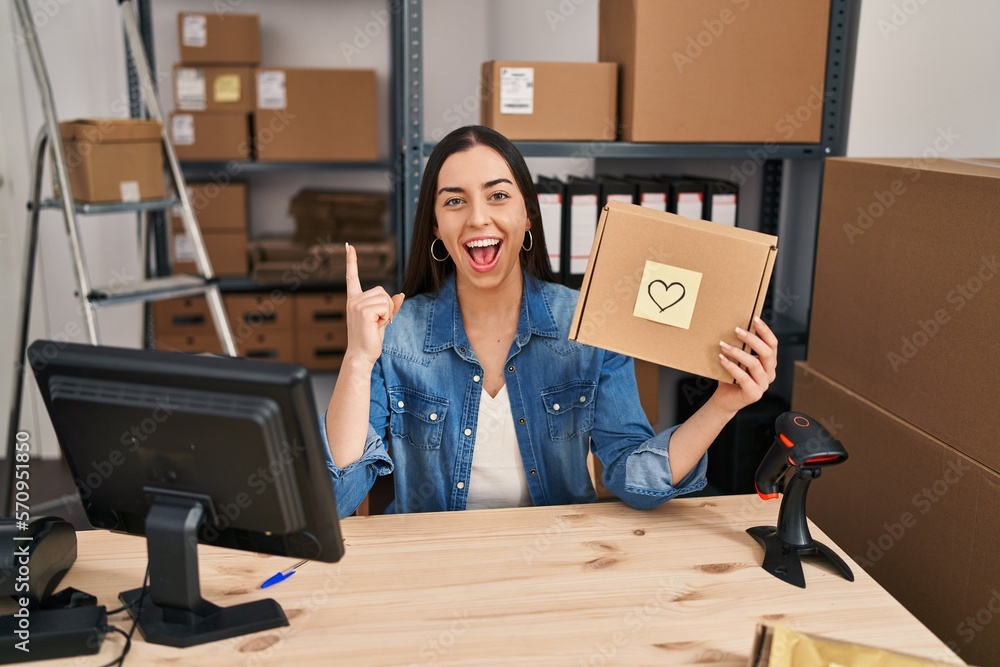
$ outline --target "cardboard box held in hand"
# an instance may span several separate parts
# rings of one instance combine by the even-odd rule
[[[719,361],[720,340],[749,351],[734,334],[736,326],[752,331],[752,319],[761,313],[777,251],[777,237],[752,231],[683,217],[629,204],[610,201],[603,211],[588,262],[569,338],[583,343],[725,382],[733,382]]]

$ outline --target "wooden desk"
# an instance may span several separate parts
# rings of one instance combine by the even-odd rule
[[[137,631],[126,665],[324,665],[358,666],[503,665],[631,666],[706,663],[744,667],[758,621],[780,621],[797,630],[899,650],[960,665],[962,661],[850,560],[857,581],[851,583],[816,565],[806,564],[806,590],[780,582],[759,567],[763,551],[745,531],[746,527],[774,523],[779,506],[751,496],[675,500],[653,511],[635,511],[618,502],[558,507],[349,518],[342,523],[348,552],[338,564],[307,563],[290,579],[262,592],[258,584],[294,560],[200,546],[202,594],[222,606],[267,597],[278,599],[291,621],[291,626],[183,650],[144,643]],[[118,607],[117,592],[140,585],[146,562],[146,542],[140,538],[95,531],[79,534],[79,558],[65,583],[97,595],[103,604]],[[100,665],[118,656],[124,638],[109,634],[100,656],[40,664]],[[111,619],[126,630],[131,623],[121,613]],[[813,525],[813,537],[833,544]]]

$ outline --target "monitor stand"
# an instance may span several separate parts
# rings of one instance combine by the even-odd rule
[[[197,556],[197,533],[206,513],[202,501],[183,498],[158,496],[153,502],[146,520],[146,530],[150,583],[143,596],[143,588],[122,592],[119,597],[135,620],[146,642],[177,647],[187,647],[289,625],[281,606],[271,598],[222,608],[207,601],[201,596]]]

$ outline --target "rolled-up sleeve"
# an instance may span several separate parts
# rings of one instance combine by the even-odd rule
[[[677,496],[700,490],[706,486],[707,454],[703,455],[693,469],[682,479],[673,484],[669,456],[669,441],[677,425],[655,435],[642,409],[636,384],[633,360],[627,356],[606,352],[603,360],[596,402],[594,428],[591,434],[594,452],[604,465],[603,480],[606,487],[619,498],[631,506],[640,509],[655,507]]]

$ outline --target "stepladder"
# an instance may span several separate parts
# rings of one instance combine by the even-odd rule
[[[33,147],[24,253],[21,265],[21,288],[15,335],[15,353],[8,440],[8,449],[12,449],[19,426],[34,282],[42,213],[47,210],[61,212],[69,246],[75,290],[83,320],[82,328],[87,340],[94,345],[101,345],[97,313],[100,309],[127,303],[146,303],[173,298],[200,295],[205,296],[224,354],[237,356],[236,344],[181,167],[164,122],[150,62],[140,30],[132,0],[118,0],[127,48],[134,67],[144,114],[159,126],[163,177],[170,182],[162,197],[146,199],[122,196],[123,201],[91,203],[74,196],[52,85],[39,41],[28,0],[13,0],[15,12],[40,98],[44,119]],[[92,285],[81,237],[80,219],[89,215],[129,214],[137,217],[139,229],[139,279],[132,281],[114,280],[103,286]],[[161,266],[153,276],[149,265],[152,214],[170,209],[178,213],[193,256],[196,275],[166,275]],[[13,466],[8,464],[7,483],[0,510],[8,515]],[[48,163],[53,181],[51,196],[43,197],[44,179]],[[7,461],[13,461],[13,452],[8,450]]]

